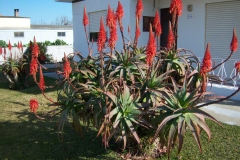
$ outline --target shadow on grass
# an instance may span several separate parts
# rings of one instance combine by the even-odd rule
[[[21,112],[11,113],[17,115],[16,121],[8,121],[0,122],[0,159],[115,159],[113,153],[110,157],[109,151],[104,149],[101,143],[101,137],[96,138],[97,132],[96,130],[90,129],[84,133],[85,137],[78,136],[70,126],[66,123],[64,131],[65,131],[63,141],[58,140],[57,125],[57,117],[53,118],[51,121],[47,120],[46,121],[38,120],[33,114],[28,112],[26,109]]]
[[[0,70],[0,88],[3,89],[14,90],[20,92],[22,92],[28,94],[41,94],[41,91],[37,85],[34,81],[32,77],[30,76],[28,80],[29,87],[24,88],[20,89],[9,89],[9,83],[5,77],[4,76],[2,72]],[[45,78],[44,76],[46,86],[54,86],[56,84],[57,80],[57,79],[45,76]],[[54,91],[57,91],[57,86],[53,87],[55,88],[48,88],[43,91],[46,93]],[[38,81],[39,77],[37,74],[37,79]],[[61,85],[60,88],[58,89],[61,89]]]

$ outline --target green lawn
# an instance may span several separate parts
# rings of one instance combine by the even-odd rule
[[[76,134],[69,124],[65,124],[65,132],[63,141],[58,140],[57,125],[57,117],[43,121],[36,118],[29,110],[29,101],[32,97],[38,99],[40,106],[38,112],[40,115],[50,110],[50,108],[46,105],[49,103],[41,94],[37,86],[32,87],[28,89],[18,91],[10,90],[8,89],[8,85],[1,72],[0,74],[0,110],[1,108],[0,117],[0,159],[10,159],[8,160],[17,159],[31,159],[29,160],[38,159],[116,159],[117,152],[116,154],[111,148],[105,150],[101,143],[101,138],[96,138],[97,131],[92,128],[85,132],[84,138]],[[240,159],[240,127],[227,125],[220,126],[209,121],[208,123],[212,132],[212,140],[208,144],[206,134],[202,134],[203,154],[200,153],[197,146],[189,132],[185,140],[183,150],[180,155],[184,159],[193,159],[204,160],[208,159],[217,160],[223,160],[227,159],[231,160],[236,159]],[[55,90],[49,90],[46,94],[54,99],[56,96]],[[176,152],[176,148],[171,155],[171,159],[177,159]],[[45,78],[47,83],[53,83],[55,80],[49,78]],[[161,159],[167,159],[166,157]]]

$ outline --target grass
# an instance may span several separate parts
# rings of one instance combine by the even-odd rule
[[[38,112],[40,114],[44,114],[51,109],[46,105],[49,103],[41,94],[37,86],[32,87],[24,90],[17,91],[8,89],[8,85],[1,72],[0,75],[0,136],[0,160],[10,159],[60,159],[117,159],[116,157],[117,153],[110,149],[105,150],[101,143],[101,138],[96,138],[97,131],[92,128],[85,132],[84,138],[76,134],[72,128],[67,124],[65,125],[63,142],[58,139],[57,124],[58,117],[55,117],[50,120],[38,120],[29,110],[29,101],[32,97],[38,99],[40,106]],[[190,159],[203,160],[207,159],[212,160],[239,159],[240,155],[240,135],[239,137],[240,130],[240,126],[233,126],[224,124],[220,126],[212,122],[208,121],[207,122],[212,132],[212,139],[209,144],[205,133],[203,133],[201,138],[202,140],[203,153],[201,154],[191,134],[188,133],[184,143],[182,152],[180,153],[181,159]],[[53,88],[46,93],[49,97],[56,98],[56,93]],[[171,154],[171,159],[177,159],[177,146]],[[47,84],[53,83],[55,79],[45,78]],[[161,159],[167,159],[165,156]]]

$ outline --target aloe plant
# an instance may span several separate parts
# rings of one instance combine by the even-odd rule
[[[115,24],[114,17],[110,9],[107,18],[110,31],[110,37],[109,42],[110,52],[104,52],[105,42],[105,32],[104,27],[99,28],[103,34],[99,34],[98,48],[99,54],[93,56],[92,51],[87,35],[86,26],[89,24],[87,19],[86,8],[84,8],[84,28],[88,42],[89,55],[85,58],[79,52],[70,54],[64,58],[64,67],[56,72],[65,76],[58,84],[58,100],[54,102],[44,94],[57,108],[51,113],[60,114],[58,126],[60,132],[62,132],[65,122],[69,121],[75,129],[77,133],[85,134],[84,129],[91,125],[95,126],[98,131],[97,136],[101,136],[103,145],[108,148],[111,139],[122,142],[124,150],[133,142],[143,147],[142,138],[146,135],[152,139],[152,142],[159,139],[159,145],[157,149],[161,150],[165,146],[167,147],[168,157],[170,157],[171,148],[173,144],[178,143],[178,154],[181,151],[186,132],[190,131],[195,139],[200,151],[202,150],[200,136],[202,128],[207,134],[209,139],[211,139],[211,134],[210,129],[205,122],[205,118],[208,118],[219,124],[220,124],[216,119],[200,109],[205,105],[219,102],[204,103],[213,93],[205,92],[202,88],[206,87],[207,80],[212,81],[220,79],[210,74],[213,69],[209,54],[205,57],[206,61],[201,64],[197,57],[190,51],[182,49],[176,49],[173,32],[168,38],[169,43],[167,48],[161,47],[161,50],[156,50],[154,35],[150,24],[149,42],[147,47],[137,47],[139,32],[139,21],[141,17],[142,7],[141,0],[138,0],[137,6],[136,31],[134,42],[129,41],[129,43],[125,44],[126,40],[121,29],[123,44],[123,51],[114,50],[116,39]],[[173,27],[176,34],[176,27],[181,5],[174,6],[176,1],[172,1]],[[238,92],[240,88],[237,91],[222,100],[229,98]],[[78,61],[73,60],[78,57]],[[207,63],[207,67],[203,65]]]

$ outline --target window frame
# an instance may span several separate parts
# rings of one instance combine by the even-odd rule
[[[17,38],[23,38],[24,36],[24,32],[22,31],[18,32],[14,32],[14,37]]]
[[[66,32],[57,32],[57,36],[60,37],[66,37]]]

